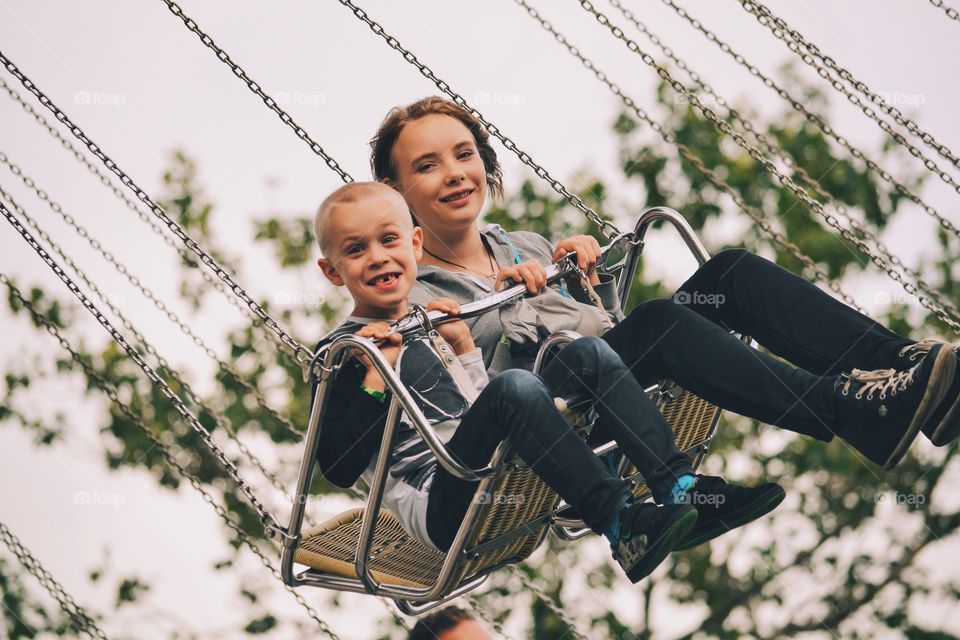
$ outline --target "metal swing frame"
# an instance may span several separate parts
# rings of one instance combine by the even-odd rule
[[[289,524],[282,533],[281,576],[289,586],[311,586],[391,597],[405,614],[419,614],[478,587],[491,573],[505,565],[523,560],[541,544],[550,530],[570,541],[591,532],[580,519],[561,517],[567,505],[512,453],[508,442],[500,443],[487,466],[476,470],[462,465],[447,449],[373,342],[349,333],[334,340],[322,357]],[[392,393],[386,423],[365,508],[351,510],[320,526],[317,535],[304,537],[301,529],[315,468],[319,431],[332,382],[353,349],[365,353]],[[476,494],[447,553],[426,547],[404,532],[394,516],[381,508],[393,440],[403,410],[442,466],[457,477],[478,482]],[[629,240],[623,260],[606,271],[620,271],[618,290],[622,304],[626,303],[648,229],[657,221],[666,221],[676,229],[700,265],[710,256],[682,214],[665,207],[653,207],[642,212],[633,231],[613,241]],[[682,448],[692,455],[695,468],[700,464],[712,440],[721,410],[668,382],[645,390],[663,412],[672,405],[697,403],[703,406],[696,441]],[[524,294],[523,284],[462,307],[463,315],[478,315]],[[566,330],[549,337],[540,348],[533,370],[540,370],[553,351],[579,336]],[[530,501],[524,519],[503,523],[522,509],[507,509],[492,498],[506,489]],[[400,577],[390,566],[391,555],[403,555],[418,571]],[[635,495],[645,496],[645,487],[621,455],[617,469],[635,482]],[[599,456],[617,449],[616,442],[607,442],[593,449]],[[559,265],[550,265],[548,277],[560,278]],[[294,562],[308,565],[307,569],[296,573]],[[307,548],[325,535],[317,548]]]

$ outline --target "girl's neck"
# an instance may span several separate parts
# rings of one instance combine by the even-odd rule
[[[438,262],[430,254],[440,258],[471,266],[475,263],[485,269],[489,269],[486,247],[482,240],[478,226],[474,223],[466,233],[460,232],[455,235],[438,235],[428,231],[424,235],[424,247],[429,253],[425,252],[423,262],[432,263]],[[447,266],[442,263],[436,266]]]

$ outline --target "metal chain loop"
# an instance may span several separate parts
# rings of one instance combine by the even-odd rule
[[[251,78],[242,67],[231,59],[229,55],[215,43],[211,37],[201,29],[195,21],[184,13],[181,7],[171,0],[162,0],[171,12],[183,21],[184,25],[200,39],[202,43],[216,54],[217,58],[229,67],[235,76],[241,80],[263,101],[265,105],[277,114],[282,122],[291,128],[300,139],[307,143],[311,150],[323,159],[329,168],[338,174],[344,182],[352,182],[353,178],[314,140],[310,136],[304,128],[295,122],[289,114]]]
[[[543,587],[532,580],[515,565],[508,565],[508,570],[515,575],[520,578],[525,588],[529,590],[568,627],[568,633],[581,640],[587,640],[577,629],[575,625],[563,608],[555,603],[553,598],[549,595]]]
[[[929,0],[931,4],[943,10],[949,18],[954,19],[952,20],[960,21],[960,12],[944,3],[943,0]]]
[[[848,225],[866,241],[870,242],[883,257],[913,279],[917,287],[926,295],[934,300],[955,318],[960,317],[960,313],[953,304],[924,282],[920,273],[904,264],[899,257],[891,253],[884,243],[869,229],[864,226],[851,214],[843,203],[839,202],[788,153],[774,141],[759,131],[721,96],[681,59],[641,22],[618,0],[610,0],[612,5],[616,8],[657,46],[666,57],[683,70],[699,90],[713,99],[724,108],[732,120],[740,124],[767,152],[776,156],[795,172],[804,185],[814,190],[817,195],[846,219]]]
[[[293,355],[304,371],[305,378],[307,373],[306,368],[313,356],[310,350],[301,345],[285,332],[273,318],[263,310],[243,288],[207,253],[189,236],[177,222],[170,218],[162,208],[151,200],[148,194],[88,137],[80,127],[71,121],[67,115],[60,109],[27,77],[22,73],[16,65],[0,51],[0,61],[9,72],[68,128],[72,134],[86,146],[112,172],[149,208],[154,215],[158,218],[221,280],[227,285],[233,294],[241,299],[255,315],[293,351]]]
[[[535,162],[529,154],[518,147],[515,142],[504,134],[477,110],[469,105],[464,98],[453,90],[448,83],[437,77],[433,71],[423,63],[411,52],[402,46],[398,39],[388,34],[381,25],[368,16],[366,12],[357,6],[350,0],[337,0],[344,6],[349,9],[377,35],[381,37],[393,49],[400,53],[405,60],[418,69],[420,73],[451,99],[455,103],[470,112],[485,128],[489,133],[501,141],[505,148],[514,153],[522,163],[534,170],[535,174],[546,182],[558,193],[596,225],[609,240],[622,234],[612,222],[603,219],[576,195],[572,193],[558,180],[552,177],[546,169]]]
[[[204,487],[201,481],[179,462],[174,452],[155,435],[139,416],[118,395],[115,387],[100,375],[70,344],[55,325],[26,299],[5,274],[0,273],[0,282],[7,286],[11,293],[28,311],[36,322],[41,325],[60,343],[61,347],[69,353],[72,360],[81,367],[92,382],[105,393],[114,404],[133,424],[137,426],[150,441],[161,453],[169,464],[177,470],[202,496],[229,528],[236,534],[237,538],[257,556],[274,577],[282,582],[282,576],[263,551],[231,516]],[[292,594],[297,601],[318,624],[321,630],[332,640],[338,640],[338,637],[301,596],[291,587],[284,584],[285,590]]]
[[[87,275],[37,223],[1,185],[0,194],[40,237],[120,320],[147,352],[152,355],[173,380],[182,387],[188,398],[197,407],[213,417],[218,427],[222,428],[247,458],[271,483],[281,494],[285,494],[285,487],[276,476],[265,467],[259,459],[239,438],[229,419],[214,412],[145,337]],[[307,518],[312,527],[315,524]]]
[[[5,523],[0,522],[0,538],[27,571],[33,575],[58,603],[62,611],[68,616],[75,627],[91,637],[101,640],[107,640],[107,636],[98,626],[94,620],[52,576],[11,531]]]
[[[767,233],[776,244],[788,252],[803,265],[805,270],[810,276],[824,284],[848,305],[864,313],[867,313],[852,297],[847,294],[810,258],[772,226],[764,213],[746,202],[736,190],[705,165],[699,156],[691,149],[682,143],[641,108],[587,58],[533,8],[523,0],[515,0],[533,18],[589,70],[639,118],[645,122],[667,143],[677,148],[682,157],[686,160],[712,184],[726,194],[742,209],[746,212],[763,231]]]
[[[897,192],[919,206],[929,215],[937,220],[941,227],[956,237],[960,237],[960,230],[931,206],[925,202],[907,186],[898,181],[869,157],[839,134],[820,116],[809,111],[801,100],[797,99],[735,51],[728,44],[690,15],[672,0],[662,0],[672,9],[723,51],[729,55],[752,75],[760,80],[764,85],[773,90],[796,111],[801,114],[810,122],[819,127],[821,131],[850,152],[853,156],[862,161],[883,180],[892,185]]]
[[[271,513],[269,513],[248,484],[240,475],[236,467],[213,440],[209,432],[190,411],[182,401],[156,372],[137,352],[113,326],[103,313],[99,310],[43,248],[33,236],[7,208],[1,201],[0,212],[14,228],[54,272],[118,344],[171,403],[175,409],[196,433],[227,472],[256,511],[268,530],[283,530],[280,525]]]
[[[121,263],[115,257],[112,253],[104,249],[100,242],[95,238],[56,202],[14,163],[0,149],[0,162],[6,165],[14,175],[18,176],[29,188],[83,238],[133,286],[187,336],[212,360],[216,363],[221,373],[229,375],[254,397],[259,407],[277,419],[287,432],[298,441],[302,440],[303,436],[288,419],[282,416],[268,404],[258,389],[244,379],[242,375],[225,362],[174,312]],[[0,187],[0,191],[22,216],[29,220],[29,216],[15,202],[11,196]],[[100,297],[104,302],[114,308],[105,296]],[[123,317],[119,312],[114,311],[118,317]],[[44,235],[37,227],[31,224],[40,233]],[[95,290],[95,284],[90,287]]]
[[[805,39],[799,31],[790,29],[783,19],[776,16],[763,4],[754,0],[738,0],[747,12],[752,14],[805,63],[810,66],[835,89],[844,94],[851,103],[860,108],[862,112],[873,120],[899,143],[907,147],[911,154],[922,161],[927,168],[936,173],[948,184],[960,192],[960,185],[921,152],[892,130],[889,125],[857,96],[844,87],[842,82],[831,76],[824,66],[831,70],[862,94],[872,103],[956,167],[960,169],[960,159],[947,147],[939,142],[930,134],[923,130],[912,120],[903,115],[900,111],[886,102],[883,97],[875,93],[864,83],[855,78],[848,70],[838,65],[834,59],[821,53],[817,46]]]
[[[674,78],[666,68],[660,65],[634,41],[628,38],[625,33],[587,0],[580,0],[581,6],[592,14],[632,51],[638,54],[645,63],[655,69],[656,73],[680,94],[685,95],[689,102],[721,131],[733,138],[736,143],[772,174],[800,200],[819,216],[830,226],[837,230],[843,238],[854,245],[889,276],[900,284],[910,294],[916,297],[922,306],[936,315],[956,333],[960,334],[960,321],[952,317],[948,312],[924,295],[912,284],[907,281],[880,256],[875,253],[866,243],[841,224],[838,218],[824,209],[822,203],[814,199],[788,176],[781,172],[774,163],[700,100],[697,95],[687,90],[685,86]],[[523,4],[524,0],[517,0]]]

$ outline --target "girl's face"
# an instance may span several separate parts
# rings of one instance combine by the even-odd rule
[[[472,134],[459,120],[445,115],[431,114],[405,124],[390,154],[397,174],[396,183],[390,185],[398,188],[419,222],[429,234],[446,235],[460,231],[466,233],[472,228],[480,213],[487,191],[485,167]]]

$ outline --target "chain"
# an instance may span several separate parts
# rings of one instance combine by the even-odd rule
[[[929,0],[931,4],[943,10],[949,18],[954,19],[952,20],[960,21],[960,12],[944,3],[943,0]]]
[[[329,168],[338,174],[344,182],[352,182],[353,178],[322,148],[320,144],[312,139],[304,128],[295,122],[289,114],[277,104],[275,100],[264,92],[260,85],[253,80],[240,65],[233,61],[227,53],[217,45],[209,35],[203,31],[195,21],[184,13],[181,7],[171,0],[162,0],[173,14],[182,20],[186,27],[198,37],[204,45],[216,53],[218,59],[228,66],[236,77],[245,82],[249,89],[253,92],[273,111],[280,117],[281,121],[292,129],[298,137],[309,145],[312,151],[323,159]]]
[[[93,638],[107,640],[105,633],[99,628],[94,620],[63,588],[9,529],[5,523],[0,522],[0,538],[27,571],[31,573],[40,583],[57,601],[61,609],[70,619],[76,628]]]
[[[83,238],[108,262],[163,313],[174,324],[211,358],[215,362],[222,373],[229,375],[256,398],[258,406],[276,418],[288,433],[298,441],[302,440],[302,435],[291,422],[269,406],[259,391],[228,364],[220,359],[212,349],[161,300],[121,263],[117,261],[112,253],[104,249],[101,243],[90,235],[87,229],[78,224],[73,216],[67,214],[57,202],[53,201],[45,191],[36,185],[35,181],[23,173],[21,168],[10,160],[4,152],[0,150],[0,162],[7,165],[11,172],[22,180],[29,188]],[[0,187],[0,190],[19,213],[30,221],[29,217],[7,192]],[[107,298],[101,295],[101,300],[114,308]],[[44,235],[34,223],[30,223],[38,232]],[[123,317],[118,311],[114,311],[119,317]],[[48,244],[53,242],[47,238]]]
[[[393,49],[402,55],[405,60],[418,69],[423,76],[432,82],[455,103],[465,109],[481,123],[491,135],[495,137],[524,164],[533,170],[538,177],[544,180],[558,193],[596,225],[609,240],[622,234],[613,223],[602,218],[576,195],[572,193],[559,181],[552,177],[546,169],[535,162],[529,154],[518,147],[515,142],[504,134],[477,110],[469,105],[464,98],[453,90],[448,83],[437,77],[433,71],[423,63],[410,51],[402,46],[398,39],[387,33],[381,25],[368,16],[366,12],[357,6],[350,0],[337,0],[344,6],[349,9],[377,35],[381,37]]]
[[[774,141],[759,131],[721,96],[684,61],[675,55],[672,49],[664,45],[661,40],[636,18],[632,12],[623,6],[620,0],[611,0],[611,4],[615,7],[659,48],[663,54],[685,72],[694,84],[704,93],[710,96],[727,111],[730,117],[751,134],[766,151],[778,157],[799,176],[802,183],[815,191],[817,195],[844,217],[849,225],[875,248],[884,258],[915,280],[917,287],[955,317],[960,314],[954,305],[922,280],[922,275],[909,267],[897,256],[891,253],[884,243],[871,231],[862,225],[852,216],[843,203],[838,201],[815,179],[788,153]]]
[[[209,432],[197,419],[164,381],[127,342],[124,338],[43,248],[33,236],[7,208],[0,202],[0,211],[23,238],[55,273],[127,354],[170,402],[181,416],[191,427],[236,483],[241,491],[260,516],[262,523],[271,530],[283,529],[272,515],[268,512],[247,483],[240,475],[236,467],[213,440]]]
[[[659,76],[673,87],[677,92],[686,96],[690,104],[696,108],[721,131],[731,137],[758,162],[777,178],[779,182],[792,191],[797,198],[803,202],[829,225],[838,231],[844,239],[853,244],[889,276],[896,281],[910,294],[916,297],[922,306],[935,314],[956,333],[960,334],[960,321],[954,318],[945,310],[924,295],[912,284],[908,282],[880,256],[873,252],[869,246],[840,223],[836,216],[824,210],[822,203],[812,198],[789,177],[780,171],[772,161],[748,142],[724,120],[672,76],[667,69],[657,63],[650,55],[645,52],[618,27],[612,23],[587,0],[580,0],[581,6],[592,14],[632,51],[638,54],[645,63],[654,68]],[[517,0],[523,4],[524,0]]]
[[[730,46],[705,27],[672,0],[663,0],[663,2],[672,8],[683,18],[742,66],[752,75],[760,80],[764,85],[773,90],[795,110],[803,115],[810,122],[819,127],[821,131],[846,149],[855,157],[862,161],[883,180],[893,186],[896,191],[922,208],[929,215],[937,220],[941,227],[955,236],[960,237],[960,230],[905,185],[894,179],[892,175],[835,131],[820,116],[809,111],[803,103],[790,94],[748,61],[740,54],[732,50]]]
[[[747,213],[762,230],[767,233],[774,242],[798,260],[815,279],[820,281],[850,306],[866,314],[866,312],[854,299],[843,291],[812,259],[807,256],[794,244],[773,228],[763,212],[747,203],[736,190],[723,180],[712,170],[708,168],[694,151],[680,142],[675,136],[654,120],[601,71],[534,9],[522,0],[515,0],[533,18],[603,83],[630,109],[645,122],[666,142],[676,147],[681,155],[686,160],[712,184],[725,193],[743,210]]]
[[[553,598],[549,595],[543,587],[535,582],[528,576],[523,573],[517,565],[508,565],[508,570],[513,574],[520,578],[524,587],[528,589],[536,595],[538,599],[560,619],[568,628],[573,637],[585,640],[584,636],[578,631],[574,623],[568,616],[561,606],[555,603]]]
[[[840,80],[834,79],[823,65],[827,67],[869,99],[875,105],[956,167],[960,168],[960,160],[945,146],[894,107],[887,104],[883,97],[875,93],[865,84],[857,79],[846,69],[837,65],[832,58],[821,53],[817,46],[803,38],[799,31],[790,29],[783,19],[776,16],[764,5],[754,0],[738,0],[747,12],[753,14],[761,24],[765,26],[806,64],[816,70],[817,74],[846,96],[848,100],[874,121],[900,144],[906,146],[912,155],[921,160],[928,169],[935,172],[947,183],[960,192],[960,185],[928,158],[898,134],[871,108],[846,88]],[[822,65],[816,62],[815,58],[820,60]]]
[[[264,475],[281,494],[285,493],[285,488],[278,478],[265,467],[259,459],[238,437],[229,420],[217,414],[195,393],[191,387],[145,337],[111,301],[71,258],[64,253],[62,249],[15,200],[12,195],[0,186],[0,194],[28,224],[93,292],[121,321],[148,353],[152,355],[158,362],[182,388],[192,402],[202,410],[207,412],[235,443],[239,449],[257,469],[261,471]],[[314,523],[308,517],[308,521],[313,527]]]
[[[485,608],[484,604],[476,594],[470,593],[467,598],[475,612],[486,622],[491,625],[496,633],[496,637],[505,640],[514,640],[503,629],[501,624],[494,619]]]
[[[119,398],[115,387],[100,375],[81,355],[77,353],[52,322],[35,308],[30,301],[26,299],[5,274],[0,273],[0,282],[7,286],[11,293],[28,311],[36,322],[47,330],[70,355],[71,359],[82,368],[91,381],[106,394],[123,415],[139,428],[150,441],[161,453],[169,464],[177,470],[202,496],[224,522],[251,551],[256,555],[275,578],[282,581],[282,576],[262,550],[230,515],[203,486],[200,480],[186,469],[179,461],[168,445],[164,444],[129,406]],[[332,640],[339,638],[300,595],[291,587],[284,583],[284,587],[319,625],[321,630]]]
[[[313,355],[310,351],[298,343],[282,329],[276,321],[259,306],[243,288],[172,219],[168,216],[164,210],[152,201],[147,193],[142,189],[110,158],[60,109],[0,51],[0,61],[10,73],[67,127],[75,137],[86,145],[88,149],[136,195],[171,231],[213,271],[215,275],[227,285],[235,296],[241,298],[251,311],[293,351],[293,355],[306,374],[306,368]]]

